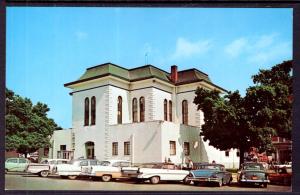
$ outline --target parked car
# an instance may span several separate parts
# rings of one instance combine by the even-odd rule
[[[184,170],[180,170],[179,167],[172,163],[157,163],[151,168],[138,168],[135,176],[132,176],[139,182],[140,182],[148,180],[153,184],[157,184],[161,181],[185,181],[186,178],[189,173],[189,171]]]
[[[5,162],[5,173],[12,171],[17,172],[24,172],[26,168],[26,166],[31,162],[28,159],[24,158],[8,158]]]
[[[112,179],[116,179],[127,178],[126,176],[122,175],[121,168],[124,167],[130,167],[131,164],[130,161],[124,160],[117,160],[113,159],[115,160],[108,160],[99,162],[97,165],[87,166],[82,168],[82,175],[90,176],[91,177],[95,180],[99,179],[97,178],[102,178],[102,181],[107,182],[111,180]]]
[[[42,163],[32,163],[28,165],[27,164],[26,171],[27,173],[34,174],[38,175],[42,177],[46,177],[50,174],[53,173],[53,169],[55,165],[62,164],[66,164],[70,161],[66,159],[45,159],[40,162]]]
[[[204,163],[195,163],[194,167],[196,168],[195,170],[191,170],[190,173],[187,178],[187,183],[189,183],[193,180],[194,185],[198,185],[200,183],[212,183],[216,184],[220,187],[227,184],[228,185],[231,183],[232,179],[232,175],[231,173],[226,171],[224,165],[220,164]]]
[[[291,185],[292,171],[291,167],[279,167],[281,168],[277,168],[268,171],[268,175],[269,177],[270,183],[279,184],[287,185]]]
[[[100,163],[101,162],[95,159],[75,159],[77,160],[72,160],[67,164],[61,164],[55,165],[53,172],[56,174],[60,175],[61,178],[64,178],[75,179],[82,174],[81,173],[82,168],[93,165],[96,165]]]
[[[241,169],[238,172],[237,176],[237,180],[240,185],[247,184],[256,184],[263,185],[263,187],[267,187],[268,183],[270,183],[269,178],[268,180],[268,175],[262,163],[256,162],[246,162],[241,165]]]

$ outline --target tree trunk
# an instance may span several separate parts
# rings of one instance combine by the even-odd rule
[[[242,147],[240,147],[239,151],[240,149],[240,159],[239,168],[241,168],[241,164],[244,163],[244,157],[245,149]]]

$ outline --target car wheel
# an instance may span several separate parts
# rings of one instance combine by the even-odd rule
[[[158,176],[155,176],[150,178],[150,182],[153,184],[155,184],[159,183],[160,179]]]
[[[231,185],[232,177],[228,180],[227,184],[228,186]]]
[[[183,183],[187,185],[191,183],[191,182],[192,181],[188,180],[188,176],[187,176],[183,179]]]
[[[47,177],[49,174],[49,172],[47,171],[41,171],[39,175],[42,177]]]
[[[218,183],[218,187],[222,187],[223,183],[223,180],[221,178]]]
[[[102,177],[102,181],[107,182],[109,182],[111,180],[111,176],[109,175],[103,175]]]
[[[71,180],[74,180],[78,177],[75,175],[71,175],[67,177]]]
[[[267,183],[263,183],[263,187],[266,188],[267,188]]]
[[[193,185],[198,186],[199,184],[199,182],[195,181],[193,181]]]

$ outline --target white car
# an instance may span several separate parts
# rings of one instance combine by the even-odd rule
[[[61,164],[66,164],[70,161],[67,159],[45,159],[38,163],[32,163],[28,164],[25,171],[28,173],[32,174],[36,174],[42,177],[46,177],[50,174],[53,173],[54,166]]]
[[[54,172],[59,175],[63,178],[75,179],[82,174],[81,173],[81,172],[84,167],[86,167],[96,165],[100,163],[101,162],[95,159],[77,159],[71,161],[67,164],[64,164],[56,165],[54,169]]]
[[[159,163],[150,168],[138,168],[137,172],[137,176],[136,178],[139,183],[139,181],[143,181],[150,180],[151,184],[156,184],[160,182],[161,181],[181,181],[186,182],[189,171],[185,170],[181,170],[175,165],[171,163]]]
[[[117,160],[113,159],[115,160],[109,160],[101,161],[99,164],[85,167],[82,168],[82,175],[90,176],[91,177],[95,180],[99,178],[102,178],[102,181],[107,182],[113,179],[127,178],[128,177],[123,177],[121,170],[122,167],[128,167],[131,165],[130,161],[124,160]]]

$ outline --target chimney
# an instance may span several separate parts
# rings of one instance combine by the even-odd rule
[[[176,83],[178,79],[178,76],[177,67],[178,66],[174,65],[172,66],[171,67],[171,81],[174,83]]]

